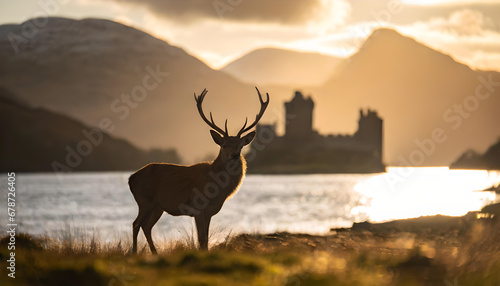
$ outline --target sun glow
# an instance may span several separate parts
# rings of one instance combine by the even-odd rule
[[[366,205],[353,209],[353,215],[366,214],[371,221],[377,222],[395,219],[402,219],[437,214],[453,216],[459,216],[473,210],[478,210],[485,205],[495,200],[495,194],[490,192],[480,192],[484,189],[500,183],[500,173],[477,170],[450,170],[446,167],[439,167],[435,168],[389,168],[387,173],[369,179],[355,186],[355,190],[360,193],[367,202]]]

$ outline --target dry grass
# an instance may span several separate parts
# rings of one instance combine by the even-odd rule
[[[240,235],[223,239],[208,252],[196,252],[193,231],[185,229],[182,240],[173,242],[157,239],[161,255],[153,257],[144,243],[138,255],[129,255],[130,241],[125,239],[112,242],[101,242],[98,237],[78,238],[71,234],[55,239],[19,234],[16,239],[16,280],[7,277],[6,268],[2,269],[1,285],[15,285],[493,285],[500,286],[500,224],[477,223],[466,234],[451,231],[445,234],[394,232],[383,233],[346,231],[324,236],[282,233],[263,235]],[[8,253],[5,246],[7,238],[3,238],[0,254],[5,262]]]

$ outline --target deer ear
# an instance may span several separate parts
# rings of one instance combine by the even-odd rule
[[[243,144],[244,146],[250,144],[252,142],[256,135],[256,131],[253,131],[246,135],[242,138],[243,140]]]
[[[223,138],[220,135],[220,134],[213,130],[210,130],[211,135],[215,143],[220,146],[222,145]]]

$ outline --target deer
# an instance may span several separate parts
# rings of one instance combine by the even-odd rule
[[[243,134],[255,127],[262,117],[269,103],[269,93],[265,102],[257,87],[255,87],[260,101],[260,110],[253,123],[247,126],[248,117],[236,136],[230,136],[227,129],[227,118],[225,122],[225,131],[216,125],[210,111],[210,120],[208,120],[203,111],[202,104],[208,91],[205,88],[199,96],[194,93],[198,113],[206,124],[211,128],[210,134],[214,142],[220,147],[218,155],[212,162],[201,162],[190,166],[166,163],[149,163],[130,176],[128,182],[130,189],[139,208],[137,217],[132,224],[133,232],[133,242],[132,253],[137,253],[137,242],[138,232],[142,229],[152,254],[157,254],[151,233],[153,227],[158,221],[164,212],[174,216],[189,216],[194,217],[197,233],[198,242],[200,250],[208,250],[209,225],[212,217],[220,211],[225,201],[233,196],[238,190],[246,173],[246,162],[241,153],[243,147],[251,143],[257,134],[255,130],[243,136]]]

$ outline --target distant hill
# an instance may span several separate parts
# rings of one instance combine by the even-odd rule
[[[98,126],[102,119],[109,118],[116,126],[113,136],[123,138],[142,149],[175,147],[187,162],[192,162],[217,152],[218,148],[212,141],[205,123],[200,119],[194,103],[193,92],[199,93],[206,87],[209,91],[204,105],[207,112],[212,111],[216,122],[221,125],[227,117],[230,131],[234,134],[243,124],[245,117],[253,118],[260,107],[253,85],[243,83],[225,72],[212,70],[202,62],[180,49],[136,29],[111,21],[96,19],[75,20],[60,18],[49,18],[47,23],[31,39],[18,45],[18,53],[14,51],[7,35],[11,33],[21,35],[22,24],[0,26],[0,85],[14,92],[18,97],[34,106],[71,116],[88,126]],[[425,154],[417,165],[449,165],[465,150],[470,148],[484,152],[500,135],[496,127],[500,119],[500,73],[473,70],[447,56],[393,30],[379,29],[372,34],[356,54],[340,64],[322,86],[306,87],[298,83],[281,86],[259,86],[261,90],[271,94],[271,102],[262,122],[283,122],[283,103],[298,89],[315,100],[314,127],[321,134],[351,134],[355,131],[360,107],[375,109],[384,120],[384,162],[388,165],[405,165],[411,156]],[[479,101],[473,112],[458,110],[467,98],[469,106],[477,88],[484,81],[492,82],[487,89],[482,88],[481,92],[492,92],[488,99]],[[427,142],[435,128],[442,128],[446,139],[429,150],[421,150],[422,142]],[[134,100],[131,96],[132,92],[141,100]]]
[[[4,88],[0,88],[0,172],[8,172],[12,171],[23,172],[48,172],[126,170],[135,170],[150,162],[165,162],[178,163],[180,159],[175,150],[157,150],[145,151],[137,148],[128,142],[98,131],[64,115],[54,113],[41,108],[35,108],[24,105],[21,101],[15,99],[13,93],[6,95],[8,91]]]
[[[469,150],[465,152],[455,161],[450,165],[451,168],[458,169],[475,169],[496,170],[500,170],[500,139],[497,142],[487,149],[487,151],[482,154],[472,150]]]
[[[235,77],[239,80],[246,83],[262,85],[278,85],[295,87],[314,86],[320,85],[327,81],[332,75],[342,59],[316,53],[302,52],[273,48],[261,48],[253,51],[224,66],[221,70]]]
[[[494,72],[472,70],[467,66],[457,62],[451,57],[430,48],[393,30],[380,28],[372,33],[357,53],[344,62],[335,75],[322,87],[310,90],[317,100],[316,119],[318,129],[331,131],[340,130],[353,131],[355,127],[355,110],[361,106],[375,109],[385,119],[384,124],[385,162],[389,165],[405,165],[404,161],[410,161],[411,156],[418,165],[448,165],[464,150],[471,148],[484,151],[500,135],[497,127],[500,117],[500,73]],[[443,132],[446,139],[432,147],[430,143],[422,145],[432,137],[432,131],[439,127]],[[491,93],[487,100],[477,99],[476,90],[479,85],[481,94]],[[351,127],[347,128],[344,122],[352,122]],[[494,82],[482,87],[484,82]]]
[[[17,54],[8,37],[9,33],[22,35],[22,25],[0,25],[0,85],[9,89],[34,106],[70,115],[88,125],[97,126],[102,118],[110,118],[117,127],[114,135],[125,139],[142,148],[161,148],[174,147],[189,161],[214,153],[217,148],[209,134],[209,128],[199,117],[193,97],[194,92],[200,93],[206,87],[209,91],[205,104],[207,111],[212,111],[217,123],[222,124],[227,117],[230,131],[238,130],[243,124],[246,116],[253,118],[259,109],[259,102],[253,85],[244,85],[225,73],[213,70],[199,60],[182,50],[139,30],[111,21],[99,19],[76,20],[61,18],[48,18],[48,22],[29,40],[16,42]],[[141,100],[131,98],[132,93]]]

